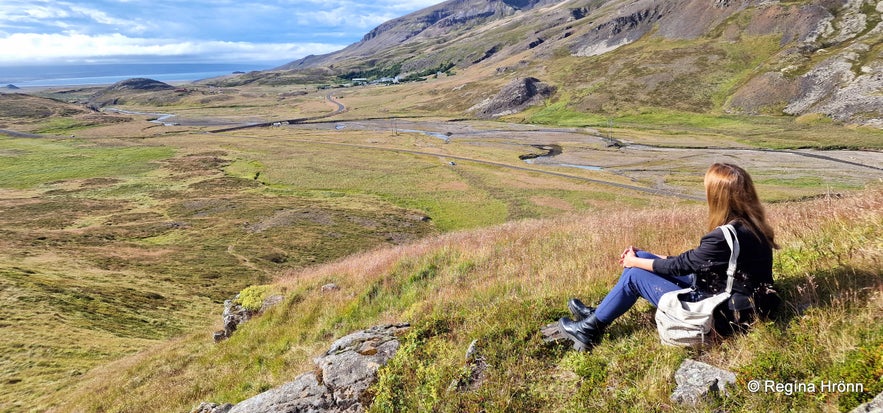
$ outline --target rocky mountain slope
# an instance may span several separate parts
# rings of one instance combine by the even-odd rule
[[[467,82],[479,82],[491,87],[486,96],[465,98],[449,89],[440,92],[463,112],[498,92],[512,78],[535,77],[558,90],[551,100],[570,111],[611,114],[644,108],[660,108],[691,112],[787,115],[821,114],[843,122],[883,126],[883,25],[881,21],[883,2],[872,0],[812,0],[808,1],[732,0],[608,0],[451,0],[379,25],[356,43],[331,54],[302,58],[271,71],[248,74],[232,82],[283,83],[386,75],[393,74],[433,73],[453,68]]]
[[[362,40],[340,51],[322,56],[311,56],[283,65],[279,69],[325,68],[332,69],[336,66],[353,70],[368,70],[374,67],[401,64],[404,71],[422,70],[447,61],[462,60],[466,56],[458,56],[458,52],[450,50],[451,40],[458,35],[470,37],[490,24],[518,15],[524,17],[532,15],[530,11],[545,5],[559,3],[553,0],[451,0],[382,24],[365,35]],[[438,44],[434,48],[431,43]]]

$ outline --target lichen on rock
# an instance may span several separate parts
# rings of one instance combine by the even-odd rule
[[[222,413],[293,413],[297,412],[356,413],[365,411],[372,400],[368,391],[369,387],[376,382],[378,369],[387,363],[395,354],[400,346],[398,336],[411,327],[407,323],[377,326],[350,334],[335,341],[325,353],[314,359],[316,370],[301,374],[292,381],[243,401],[230,408]],[[199,406],[216,407],[211,403],[204,403]],[[210,410],[204,412],[221,413]]]

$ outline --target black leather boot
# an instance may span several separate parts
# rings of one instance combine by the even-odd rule
[[[568,307],[572,315],[572,321],[578,321],[587,318],[596,312],[594,307],[587,306],[577,298],[573,298],[568,301]]]
[[[573,321],[566,317],[559,319],[559,330],[562,334],[573,342],[573,348],[578,351],[588,351],[600,341],[604,330],[608,324],[604,323],[597,319],[594,314],[580,321]]]

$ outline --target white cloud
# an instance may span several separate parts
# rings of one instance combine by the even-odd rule
[[[171,59],[185,59],[199,56],[201,62],[271,61],[293,60],[311,54],[321,54],[341,49],[343,45],[315,43],[259,43],[216,41],[192,41],[168,39],[153,39],[128,37],[120,34],[99,35],[71,34],[46,34],[18,33],[0,39],[0,64],[5,65],[66,62],[71,61],[110,61],[147,56]]]
[[[401,16],[407,13],[437,4],[442,2],[437,0],[406,0],[402,1],[378,0],[368,3],[349,0],[298,0],[295,14],[300,24],[334,26],[367,31],[387,21]],[[304,4],[317,5],[321,7],[303,7]]]
[[[294,59],[310,54],[322,54],[338,50],[359,39],[370,30],[387,21],[418,9],[437,4],[439,0],[375,0],[368,2],[349,0],[118,0],[0,0],[0,64],[15,64],[72,61],[118,61],[128,56],[130,60],[152,55],[162,58],[177,57],[215,62],[224,60],[248,58],[262,60]]]
[[[354,13],[344,8],[336,8],[336,9],[316,11],[307,11],[295,13],[298,23],[302,25],[332,27],[344,27],[350,30],[369,30],[381,24],[398,16],[394,14],[387,13],[383,14],[360,12],[362,13]]]
[[[0,7],[0,26],[11,27],[10,23],[14,23],[26,25],[34,30],[46,31],[50,28],[64,28],[75,26],[86,28],[97,24],[97,27],[104,26],[110,26],[119,31],[137,32],[144,30],[144,26],[134,20],[112,16],[108,12],[94,8],[68,2],[26,1],[6,0]]]
[[[64,18],[70,17],[67,11],[60,8],[47,6],[24,4],[18,4],[14,2],[12,3],[0,4],[0,22],[24,22],[29,23],[44,20]]]
[[[276,3],[286,3],[294,6],[307,4],[323,6],[323,8],[330,6],[331,8],[345,7],[352,11],[357,13],[365,9],[387,9],[416,10],[438,4],[443,2],[440,0],[376,0],[369,2],[349,0],[290,0]]]
[[[63,18],[69,17],[69,14],[64,10],[57,8],[35,6],[23,9],[17,17],[24,20],[41,20]],[[13,16],[14,19],[17,16]]]
[[[128,20],[116,18],[109,15],[103,11],[80,6],[72,4],[66,6],[68,6],[72,12],[86,17],[100,24],[122,26],[130,25],[132,22]]]
[[[404,0],[402,1],[381,1],[380,4],[382,4],[384,8],[388,9],[399,10],[406,10],[411,11],[418,10],[441,3],[443,1],[433,0]]]

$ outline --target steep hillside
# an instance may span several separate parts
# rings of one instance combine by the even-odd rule
[[[882,3],[871,0],[756,1],[654,0],[481,1],[451,0],[382,24],[352,46],[327,55],[306,57],[269,72],[257,72],[226,81],[234,83],[268,83],[340,81],[357,77],[406,76],[445,72],[462,74],[460,84],[478,84],[487,89],[486,95],[467,98],[450,87],[437,90],[440,100],[453,102],[462,112],[497,92],[509,78],[531,76],[553,84],[559,92],[551,101],[552,112],[598,113],[612,115],[657,108],[704,113],[735,113],[797,116],[816,112],[840,121],[883,127],[883,57]],[[543,119],[554,121],[548,110]]]
[[[547,4],[555,4],[555,0],[455,0],[445,2],[385,23],[367,33],[362,40],[338,52],[321,56],[311,56],[280,66],[281,70],[321,67],[336,68],[338,72],[342,70],[365,71],[392,65],[400,65],[402,70],[406,72],[423,70],[447,62],[459,63],[466,55],[461,51],[450,51],[451,41],[458,36],[472,36],[476,31],[517,14],[527,16],[529,11]],[[436,50],[454,53],[445,60],[435,55]]]
[[[880,234],[883,229],[883,192],[875,188],[855,195],[772,205],[769,211],[783,248],[776,253],[775,274],[786,305],[775,321],[757,324],[752,331],[697,352],[662,346],[654,329],[651,307],[641,304],[611,326],[603,341],[592,353],[576,353],[563,346],[543,344],[538,327],[567,314],[566,299],[576,296],[594,304],[606,293],[620,271],[615,258],[626,244],[650,247],[661,253],[674,253],[694,246],[705,212],[702,206],[637,209],[504,224],[498,227],[443,235],[402,246],[356,255],[335,263],[294,272],[262,291],[286,296],[284,302],[262,316],[241,326],[227,341],[213,344],[209,330],[157,347],[88,373],[76,387],[44,402],[59,411],[187,411],[202,402],[235,403],[290,380],[313,367],[310,360],[336,338],[371,325],[406,321],[413,325],[396,356],[382,372],[373,392],[373,411],[507,411],[532,412],[592,411],[634,411],[680,410],[668,398],[674,386],[672,374],[682,360],[689,356],[738,373],[738,380],[727,399],[701,402],[695,411],[834,411],[852,408],[883,391],[883,294]],[[863,392],[792,393],[750,392],[747,382],[756,379],[783,383],[833,381],[864,384]],[[450,384],[469,378],[463,355],[472,340],[489,368],[468,390]],[[322,288],[332,282],[337,288]]]

